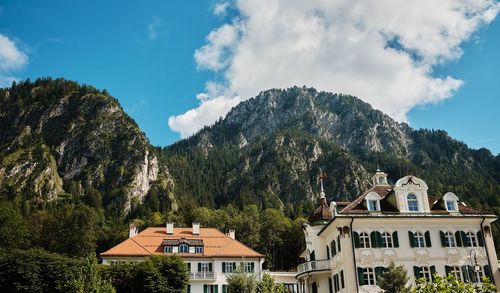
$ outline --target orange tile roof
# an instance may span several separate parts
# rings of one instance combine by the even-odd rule
[[[99,255],[103,257],[112,256],[147,256],[155,254],[159,255],[163,255],[163,241],[167,239],[182,239],[180,238],[202,240],[204,244],[204,250],[203,254],[177,253],[180,257],[194,257],[198,258],[209,257],[223,257],[236,258],[246,257],[263,258],[264,256],[236,240],[232,239],[225,234],[214,228],[200,228],[200,235],[192,235],[192,228],[174,228],[173,235],[167,235],[165,227],[150,227],[137,234],[136,236],[129,238],[105,252]]]

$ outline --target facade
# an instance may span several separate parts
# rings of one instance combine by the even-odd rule
[[[129,238],[121,243],[105,252],[100,254],[104,264],[113,264],[121,262],[132,262],[141,261],[152,255],[161,255],[178,254],[187,264],[190,271],[188,292],[197,293],[223,293],[227,292],[226,274],[234,271],[239,265],[243,265],[245,272],[254,273],[260,279],[264,257],[235,239],[235,231],[231,230],[227,235],[214,228],[200,228],[199,224],[193,224],[192,228],[174,228],[173,223],[167,223],[166,227],[149,227],[138,234],[136,226],[131,225]]]
[[[500,272],[491,232],[491,223],[496,220],[496,216],[480,210],[469,207],[454,194],[449,192],[439,199],[428,196],[426,182],[414,176],[406,176],[398,180],[394,186],[387,183],[387,174],[379,171],[373,176],[373,186],[349,204],[332,202],[328,206],[323,189],[321,192],[320,205],[304,226],[306,248],[301,257],[307,261],[297,267],[297,277],[301,292],[313,293],[344,292],[380,292],[376,278],[385,271],[391,261],[406,268],[412,285],[419,277],[430,278],[435,271],[438,275],[455,274],[458,278],[468,282],[478,282],[483,275],[489,276],[498,288],[500,284]]]

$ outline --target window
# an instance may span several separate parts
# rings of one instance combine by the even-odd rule
[[[418,277],[423,278],[424,278],[428,280],[432,280],[431,279],[432,276],[431,271],[429,267],[421,267],[420,270],[420,276]]]
[[[187,293],[191,293],[191,285],[188,285],[187,288]]]
[[[222,285],[222,293],[228,293],[228,285]]]
[[[468,232],[466,235],[466,240],[469,247],[477,247],[478,245],[477,238],[475,234],[476,233]]]
[[[253,273],[254,271],[254,263],[252,262],[245,262],[244,265],[244,271],[247,273]]]
[[[389,248],[393,247],[392,240],[392,238],[390,234],[386,232],[385,232],[383,233],[382,234],[382,247]]]
[[[456,247],[456,241],[453,233],[449,232],[446,232],[445,235],[445,246],[448,247]]]
[[[368,200],[367,203],[367,207],[369,211],[378,211],[379,209],[378,210],[377,200]]]
[[[458,280],[462,280],[462,278],[461,271],[459,266],[451,266],[450,269],[450,274],[451,274]]]
[[[205,263],[198,263],[198,268],[199,270],[197,271],[202,272],[208,272],[212,271],[211,264],[209,263],[203,262]]]
[[[181,244],[179,247],[179,253],[187,253],[189,252],[189,248],[187,244]]]
[[[415,211],[419,211],[418,202],[418,200],[415,194],[408,194],[407,199],[408,207],[408,211],[414,212]]]
[[[419,247],[420,248],[425,247],[425,242],[424,235],[420,232],[416,232],[414,235],[415,247]]]
[[[236,263],[234,262],[222,262],[222,269],[223,273],[232,273],[236,268]]]
[[[164,253],[172,253],[172,246],[165,246],[164,249]]]
[[[360,247],[365,248],[369,248],[371,247],[370,242],[370,238],[368,234],[364,232],[362,233],[360,233]]]
[[[195,248],[195,252],[198,253],[203,253],[203,247],[202,246],[198,246]]]
[[[476,271],[473,266],[472,269],[473,280],[472,278],[473,283],[480,283],[482,282],[482,278],[484,274],[483,269],[481,266],[477,266],[478,270]]]
[[[384,178],[383,177],[379,177],[378,182],[379,180],[379,184],[384,184],[385,182]]]
[[[364,268],[363,271],[363,275],[365,283],[365,285],[375,285],[375,276],[373,268]]]
[[[217,293],[218,291],[218,285],[208,285],[204,284],[203,286],[204,288],[203,292],[206,293]]]
[[[448,211],[454,211],[458,210],[456,208],[456,202],[452,200],[447,200],[446,203],[446,207]]]

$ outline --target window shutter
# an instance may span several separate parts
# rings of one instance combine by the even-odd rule
[[[377,246],[378,247],[383,247],[382,240],[382,235],[381,233],[377,231],[375,234],[376,234]]]
[[[357,232],[353,231],[352,235],[353,235],[354,244],[355,248],[359,248],[360,246],[360,241],[359,234]]]
[[[393,247],[394,246],[396,248],[400,247],[399,246],[398,234],[397,231],[394,231],[392,234]]]
[[[227,290],[227,285],[222,285],[222,293],[228,293]]]
[[[330,278],[328,279],[329,289],[329,293],[333,293],[332,284],[332,278]]]
[[[330,259],[330,250],[328,246],[326,246],[327,255],[327,259]],[[332,255],[333,257],[333,252]]]
[[[222,273],[226,273],[226,262],[222,262]]]
[[[255,269],[255,263],[253,262],[251,262],[251,272],[254,273]]]
[[[234,272],[237,268],[236,262],[233,262],[232,265],[232,272]]]
[[[434,265],[432,265],[431,267],[430,265],[431,278],[434,282],[435,278],[434,274],[436,274],[436,269]]]
[[[332,257],[336,255],[337,253],[336,246],[336,242],[334,241],[332,241],[332,248],[331,246],[332,250]]]
[[[213,287],[212,288],[214,289],[213,292],[218,293],[218,285],[212,285]]]
[[[412,247],[415,247],[415,242],[414,233],[413,233],[410,231],[408,231],[410,246],[410,247],[414,248]]]
[[[203,286],[204,290],[204,293],[208,293],[208,285],[204,284]]]
[[[462,239],[462,243],[463,247],[467,247],[471,246],[469,242],[470,242],[469,239],[464,231],[460,231],[461,239]]]
[[[428,232],[427,230],[424,234],[426,247],[432,247],[431,239],[430,234],[429,230]]]
[[[212,272],[213,271],[212,268],[212,263],[209,263],[209,270],[207,271]]]
[[[377,233],[376,231],[372,231],[370,234],[370,238],[371,246],[372,247],[374,248],[379,247],[377,241],[377,237],[376,233]]]
[[[462,239],[460,231],[456,231],[455,234],[456,243],[458,247],[462,247],[463,246],[462,241]]]
[[[445,268],[446,276],[450,275],[451,271],[451,267],[447,265],[445,265]]]
[[[484,271],[484,275],[489,278],[490,282],[493,282],[491,271],[489,265],[486,265],[483,267]]]
[[[470,277],[468,269],[468,266],[465,265],[461,267],[463,278],[464,282],[470,282]]]
[[[340,273],[341,287],[342,288],[346,287],[345,286],[344,279],[343,269]]]
[[[478,282],[478,280],[476,280],[476,275],[472,266],[470,265],[467,266],[471,281],[474,282]]]
[[[364,275],[364,271],[363,268],[359,267],[357,268],[358,278],[358,284],[361,285],[365,285]]]
[[[384,268],[382,267],[376,267],[375,270],[375,279],[377,280],[382,277],[384,270]]]
[[[485,245],[484,236],[483,238],[483,233],[482,231],[478,231],[477,233],[477,237],[479,246],[483,247]]]
[[[341,237],[337,236],[337,249],[340,254],[341,251],[341,247],[340,238]]]
[[[420,267],[416,266],[413,267],[414,271],[414,275],[416,281],[417,280],[420,278],[420,269],[421,271]]]
[[[443,247],[449,247],[449,244],[446,243],[446,239],[445,234],[443,231],[440,231],[440,235],[441,241]]]
[[[201,263],[198,263],[198,272],[201,272]]]

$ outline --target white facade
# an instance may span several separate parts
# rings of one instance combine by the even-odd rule
[[[306,262],[298,267],[297,278],[301,285],[302,292],[322,293],[335,292],[380,292],[376,279],[393,260],[398,265],[404,265],[410,278],[409,284],[414,284],[416,274],[420,277],[428,277],[435,272],[442,276],[454,272],[458,277],[467,281],[477,275],[489,275],[498,287],[500,283],[500,275],[497,258],[491,233],[491,223],[496,220],[496,216],[473,209],[458,201],[458,197],[451,193],[446,194],[441,200],[429,199],[425,182],[413,176],[406,176],[397,181],[394,187],[387,184],[386,180],[374,179],[375,186],[337,213],[333,211],[330,219],[313,218],[305,227],[306,248],[302,255]],[[385,174],[378,171],[379,177],[385,178]]]

